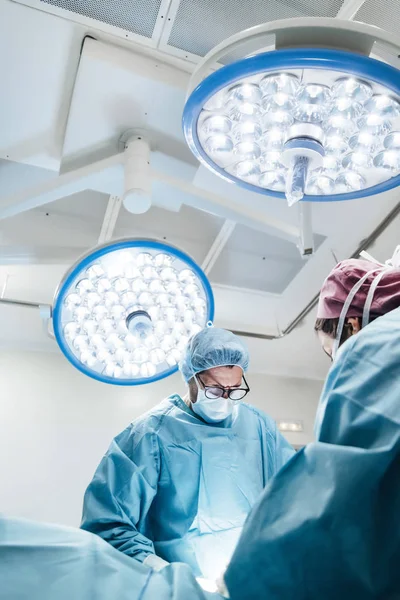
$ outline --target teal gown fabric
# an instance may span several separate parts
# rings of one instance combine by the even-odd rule
[[[297,454],[268,485],[246,524],[225,578],[232,600],[323,600],[399,600],[400,593],[400,308],[371,323],[345,343],[340,350],[329,374],[320,402],[316,424],[316,441]]]
[[[246,518],[268,481],[295,452],[279,433],[274,422],[261,412],[244,403],[238,403],[233,415],[220,424],[208,424],[194,414],[178,396],[172,396],[135,422],[114,439],[107,453],[103,458],[85,495],[82,528],[98,535],[122,552],[142,562],[152,552],[169,562],[183,562],[189,565],[196,576],[214,579],[220,575],[230,559]]]
[[[217,600],[221,596],[203,591],[197,583],[189,566],[180,564],[170,565],[158,573],[122,554],[98,537],[82,530],[4,517],[0,517],[0,600]]]

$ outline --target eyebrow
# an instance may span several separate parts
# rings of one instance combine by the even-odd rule
[[[231,386],[224,386],[213,378],[212,379],[212,383],[210,384],[204,382],[204,385],[208,387],[213,386],[213,384],[218,387],[220,387],[226,389],[237,388],[241,386],[242,382],[242,377],[238,383]]]

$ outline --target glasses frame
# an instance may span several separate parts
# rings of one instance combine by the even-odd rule
[[[196,377],[202,386],[206,398],[211,399],[215,399],[215,395],[209,396],[207,394],[208,391],[212,389],[218,389],[222,391],[220,398],[224,398],[226,394],[230,400],[234,402],[239,402],[243,400],[247,395],[250,391],[250,388],[247,382],[244,373],[242,378],[247,388],[225,388],[221,386],[217,385],[206,386],[198,374]],[[231,392],[241,391],[245,393],[242,398],[238,399],[231,398],[230,396]]]

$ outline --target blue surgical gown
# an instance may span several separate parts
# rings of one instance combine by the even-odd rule
[[[220,424],[208,424],[192,412],[178,395],[165,400],[153,410],[137,420],[115,438],[99,466],[85,494],[82,528],[97,534],[124,553],[141,561],[154,552],[166,561],[187,563],[196,575],[213,579],[221,573],[230,559],[246,517],[268,481],[295,452],[278,432],[275,423],[257,409],[239,402],[232,416]]]
[[[158,573],[120,553],[98,537],[84,531],[77,529],[10,518],[0,517],[0,600],[216,600],[221,596],[202,591],[188,566],[182,564],[170,565]]]
[[[316,442],[298,453],[268,485],[246,524],[225,578],[232,600],[290,600],[396,600],[400,597],[400,308],[371,323],[345,343],[339,352],[327,379],[318,410],[316,425]]]

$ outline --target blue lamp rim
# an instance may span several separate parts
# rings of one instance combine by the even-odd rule
[[[249,191],[285,200],[285,193],[265,189],[239,179],[214,163],[205,152],[200,143],[197,132],[198,119],[205,103],[216,93],[227,86],[235,83],[244,78],[279,70],[312,69],[335,71],[370,81],[384,86],[396,95],[400,96],[400,70],[378,60],[351,52],[331,49],[299,48],[276,50],[244,58],[221,68],[209,75],[192,91],[185,104],[182,121],[185,138],[191,150],[199,161],[224,179],[234,183]],[[302,201],[318,202],[346,201],[375,195],[397,187],[400,183],[400,174],[383,182],[362,190],[341,194],[315,196],[306,194]]]
[[[137,238],[133,239],[124,239],[106,243],[86,253],[67,271],[54,296],[52,313],[54,333],[56,340],[63,354],[72,365],[83,374],[103,383],[121,386],[133,386],[151,383],[161,380],[177,372],[179,367],[175,365],[164,371],[149,378],[118,379],[98,373],[82,364],[71,351],[65,339],[61,319],[63,303],[72,283],[78,274],[86,268],[89,264],[105,255],[118,250],[137,248],[156,250],[172,255],[187,264],[188,268],[192,269],[199,278],[204,288],[208,309],[206,322],[213,321],[215,309],[214,297],[210,283],[206,275],[196,262],[186,253],[172,245],[149,239]]]

